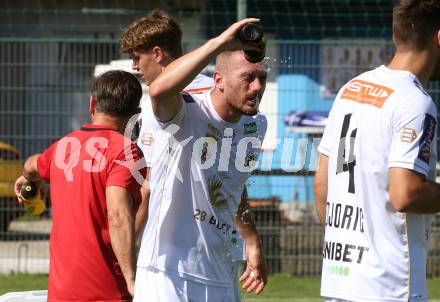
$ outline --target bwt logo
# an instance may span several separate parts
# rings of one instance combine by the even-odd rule
[[[350,100],[361,103],[372,105],[376,107],[381,108],[385,102],[388,98],[394,91],[388,87],[365,81],[361,80],[352,80],[346,87],[343,92],[341,98]]]

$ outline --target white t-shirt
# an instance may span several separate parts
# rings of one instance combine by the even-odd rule
[[[266,117],[260,113],[254,116],[243,116],[238,123],[230,123],[223,121],[214,109],[211,99],[211,90],[200,95],[182,94],[182,108],[172,121],[161,125],[163,130],[155,143],[150,185],[151,190],[148,222],[144,231],[138,263],[138,267],[150,267],[210,285],[230,287],[235,286],[233,261],[238,237],[234,221],[245,183],[254,168],[267,127]]]
[[[328,188],[321,294],[323,296],[354,301],[427,301],[426,272],[427,242],[431,221],[431,215],[396,213],[389,199],[389,168],[394,167],[408,168],[434,180],[436,157],[436,108],[431,98],[423,89],[416,76],[406,71],[395,71],[382,66],[374,70],[362,74],[345,85],[339,92],[334,102],[322,140],[318,150],[329,157]]]
[[[155,137],[161,129],[156,119],[152,110],[151,99],[148,97],[145,101],[142,107],[141,113],[139,116],[140,133],[137,143],[143,153],[148,167],[151,167],[154,147]],[[200,74],[183,90],[189,93],[202,93],[209,90],[214,87],[214,83],[213,79],[203,74]]]

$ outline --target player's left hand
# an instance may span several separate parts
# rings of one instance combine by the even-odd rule
[[[248,292],[248,293],[255,292],[257,295],[261,293],[267,283],[267,267],[264,259],[261,252],[261,244],[255,245],[246,245],[247,266],[245,271],[239,279],[240,282],[243,283],[242,288]]]

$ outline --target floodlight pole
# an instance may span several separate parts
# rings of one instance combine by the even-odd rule
[[[246,18],[247,12],[247,0],[237,0],[237,20],[241,20],[245,18]]]

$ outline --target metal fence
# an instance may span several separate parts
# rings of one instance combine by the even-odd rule
[[[19,171],[20,162],[32,153],[40,152],[54,141],[88,121],[88,99],[89,83],[96,64],[107,64],[112,60],[121,58],[117,41],[0,40],[0,140],[16,148],[16,151],[4,152],[0,159],[0,273],[14,271],[47,272],[49,252],[48,242],[51,223],[50,208],[39,218],[29,217],[15,202],[12,185]],[[277,106],[267,106],[269,121],[272,127],[268,134],[269,138],[291,138],[297,141],[314,139],[307,131],[299,133],[284,123],[284,119],[292,109],[317,110],[328,110],[337,89],[347,80],[358,73],[388,61],[392,53],[392,46],[384,41],[341,41],[333,41],[268,43],[268,60],[269,80],[273,85],[268,85],[265,103],[278,102]],[[312,159],[316,151],[312,146],[302,150],[297,142],[293,161],[298,159],[297,155],[301,154],[307,164],[300,168],[285,169],[279,156],[275,156],[267,170],[261,162],[260,168],[249,181],[250,200],[261,236],[264,250],[271,272],[286,272],[302,276],[315,276],[320,273],[321,265],[323,234],[314,212],[312,186],[314,164]],[[440,219],[436,219],[431,238],[429,265],[429,275],[440,276]],[[437,82],[428,87],[435,100],[439,100],[440,86]],[[193,49],[199,42],[185,44],[185,49]],[[281,153],[269,146],[266,152]]]

